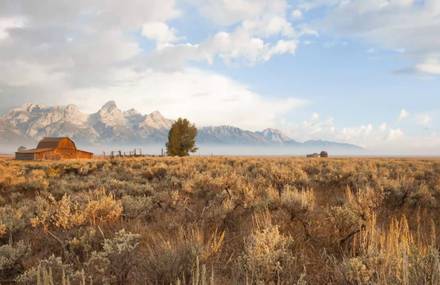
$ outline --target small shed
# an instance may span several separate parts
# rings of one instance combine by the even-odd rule
[[[320,154],[316,153],[312,153],[314,154],[307,154],[306,157],[309,158],[316,158],[320,157]]]
[[[77,149],[75,144],[70,138],[66,137],[46,137],[41,140],[38,144],[36,149],[26,149],[20,148],[15,154],[15,158],[18,160],[50,160],[73,159],[90,159],[93,157],[93,153],[82,150]]]
[[[320,156],[322,158],[328,158],[329,156],[328,152],[324,151],[321,151]]]

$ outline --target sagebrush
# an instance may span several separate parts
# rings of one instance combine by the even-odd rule
[[[402,159],[344,158],[336,159],[205,157],[182,158],[144,158],[51,162],[21,162],[0,159],[0,284],[268,284],[440,284],[440,264],[438,228],[440,221],[440,161],[435,159]]]

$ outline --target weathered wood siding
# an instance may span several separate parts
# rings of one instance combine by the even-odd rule
[[[77,158],[80,159],[92,159],[93,157],[93,153],[88,152],[79,150],[77,150]]]
[[[54,149],[49,151],[41,152],[36,153],[36,159],[39,160],[59,160],[63,158],[61,156],[56,154]]]
[[[15,156],[16,160],[34,160],[35,158],[35,153],[19,153],[17,152]]]

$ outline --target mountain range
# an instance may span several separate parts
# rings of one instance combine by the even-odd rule
[[[134,109],[123,111],[119,109],[114,101],[109,101],[100,108],[96,113],[88,114],[82,113],[76,105],[58,106],[47,106],[36,104],[27,104],[10,110],[0,117],[0,146],[6,146],[31,145],[43,137],[66,136],[70,137],[79,144],[87,146],[110,145],[116,145],[139,146],[151,144],[164,144],[167,139],[167,134],[174,120],[166,118],[158,111],[143,115]],[[208,126],[198,128],[197,144],[202,145],[227,145],[264,146],[284,146],[301,148],[328,149],[332,148],[350,151],[360,150],[360,147],[349,144],[318,140],[302,142],[295,141],[278,130],[269,128],[262,131],[250,131],[231,126]]]

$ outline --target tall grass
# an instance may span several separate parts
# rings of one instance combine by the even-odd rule
[[[251,158],[192,157],[188,158],[141,158],[86,161],[41,162],[0,161],[0,284],[171,284],[190,285],[235,284],[440,284],[439,238],[436,231],[440,223],[440,161],[433,159],[337,159],[313,160],[294,158]]]

